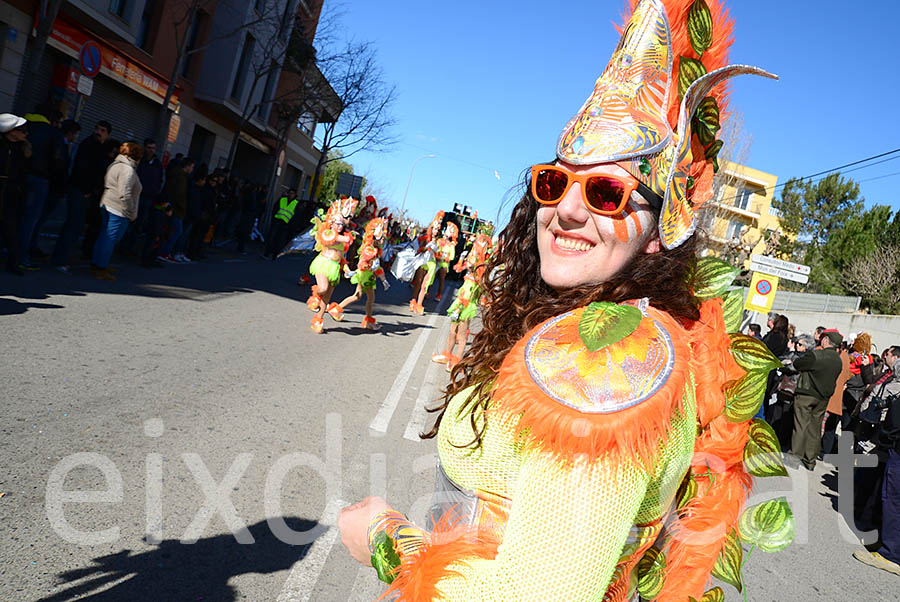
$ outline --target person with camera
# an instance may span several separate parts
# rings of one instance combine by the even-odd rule
[[[800,373],[797,385],[794,403],[794,428],[792,436],[791,455],[786,455],[784,462],[796,468],[801,464],[808,470],[812,471],[815,466],[821,446],[821,430],[828,401],[835,391],[836,383],[842,369],[842,363],[838,350],[844,338],[837,330],[830,329],[825,331],[820,343],[823,348],[812,350],[793,361],[793,368]]]
[[[900,576],[900,400],[900,346],[892,346],[884,356],[891,364],[891,376],[873,389],[860,406],[860,425],[871,425],[871,437],[866,441],[860,441],[861,452],[868,450],[878,456],[880,466],[884,467],[881,483],[881,507],[880,522],[880,545],[874,553],[866,549],[857,550],[853,555],[858,561]],[[877,487],[873,489],[877,498]],[[878,518],[877,511],[872,518]]]

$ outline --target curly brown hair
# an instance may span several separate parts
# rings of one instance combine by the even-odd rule
[[[500,235],[500,249],[488,263],[484,288],[487,305],[482,317],[482,327],[463,357],[451,371],[451,382],[445,390],[441,404],[429,410],[438,414],[432,429],[421,436],[428,439],[436,436],[445,411],[454,395],[475,383],[475,392],[464,405],[461,412],[468,412],[475,438],[467,446],[478,448],[487,422],[477,417],[486,409],[489,399],[488,392],[494,376],[511,348],[531,329],[549,318],[597,301],[618,302],[648,297],[651,305],[668,313],[681,322],[688,323],[699,319],[698,303],[692,292],[697,243],[695,235],[679,247],[654,253],[640,253],[610,280],[559,291],[552,289],[541,278],[537,238],[537,211],[539,206],[530,193],[530,185],[526,177],[521,198],[513,210],[509,223]]]

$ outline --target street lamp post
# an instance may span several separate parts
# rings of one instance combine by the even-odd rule
[[[411,167],[409,176],[401,207],[400,213],[402,215],[405,208],[405,204],[410,184],[414,169],[417,163],[421,160],[427,158],[434,158],[437,156],[433,154],[427,154],[419,157],[414,161]]]

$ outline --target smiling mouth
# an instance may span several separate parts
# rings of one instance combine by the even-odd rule
[[[565,251],[578,252],[585,252],[593,249],[595,245],[584,240],[568,238],[558,234],[554,236],[554,241],[556,246]]]

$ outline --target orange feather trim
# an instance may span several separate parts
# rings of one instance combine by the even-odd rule
[[[691,358],[688,335],[675,320],[663,312],[650,308],[649,315],[661,323],[671,336],[675,358],[673,370],[662,388],[650,398],[632,407],[608,414],[589,414],[566,406],[550,398],[537,385],[529,374],[524,358],[525,347],[540,325],[524,336],[511,350],[501,366],[491,396],[495,403],[488,411],[499,419],[513,425],[529,445],[554,454],[559,460],[568,461],[583,453],[592,459],[605,454],[619,455],[639,459],[646,465],[650,464],[668,437],[673,415],[683,407],[685,386]]]
[[[448,512],[435,526],[429,537],[429,541],[415,555],[402,557],[395,580],[378,600],[390,599],[399,602],[427,602],[443,599],[438,586],[440,581],[451,576],[461,576],[459,572],[449,566],[472,560],[485,560],[495,558],[502,539],[497,533],[489,529],[461,526],[449,518],[453,513]]]
[[[725,401],[724,386],[744,375],[744,370],[737,365],[730,353],[730,342],[723,323],[721,298],[702,303],[700,310],[701,316],[691,332],[695,360],[693,366],[697,394],[698,418],[701,431],[697,438],[691,472],[698,485],[698,493],[678,512],[673,524],[666,526],[671,539],[666,549],[667,562],[664,586],[656,602],[682,602],[691,596],[699,600],[707,587],[713,567],[729,535],[736,527],[753,480],[743,466],[743,450],[748,440],[749,422],[733,423],[724,416]]]

